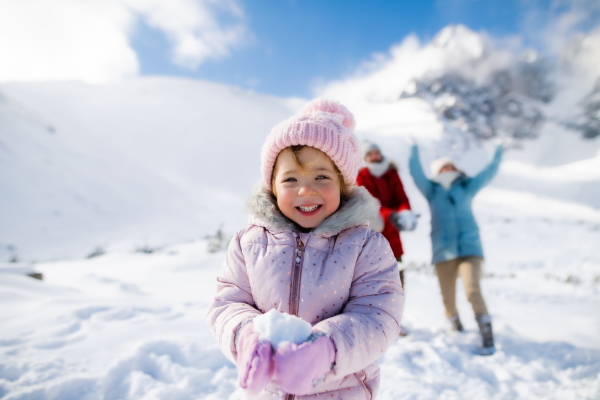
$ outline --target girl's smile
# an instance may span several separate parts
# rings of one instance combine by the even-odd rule
[[[337,210],[340,204],[340,184],[338,176],[338,171],[333,162],[326,154],[314,148],[306,146],[297,153],[297,162],[289,148],[282,151],[276,160],[274,175],[274,192],[277,198],[277,204],[280,210],[284,215],[304,228],[314,228]]]
[[[307,216],[313,215],[317,213],[321,206],[322,205],[313,205],[309,206],[301,206],[296,208],[304,215]]]

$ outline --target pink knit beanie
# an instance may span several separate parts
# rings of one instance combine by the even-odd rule
[[[264,143],[261,154],[261,166],[263,182],[271,190],[271,181],[274,164],[279,153],[286,148],[295,145],[306,145],[320,150],[329,156],[341,172],[347,184],[354,184],[357,174],[362,162],[360,145],[353,133],[355,125],[354,117],[346,107],[337,102],[318,98],[307,103],[299,114],[280,123],[274,127]]]

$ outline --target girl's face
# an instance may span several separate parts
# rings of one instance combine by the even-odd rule
[[[304,228],[315,228],[326,218],[335,212],[340,204],[340,184],[337,171],[331,159],[324,153],[317,149],[310,147],[303,147],[298,154],[298,160],[303,167],[299,166],[294,159],[291,151],[288,147],[280,153],[276,161],[274,183],[278,207],[284,215]]]

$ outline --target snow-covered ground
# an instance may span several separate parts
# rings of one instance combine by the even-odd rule
[[[210,253],[204,237],[222,226],[228,235],[245,225],[244,203],[252,185],[259,177],[259,148],[271,127],[297,110],[304,100],[275,98],[207,82],[153,77],[94,87],[76,82],[0,84],[0,263],[17,257],[22,263],[0,264],[0,398],[25,400],[102,399],[240,399],[236,368],[223,357],[204,321],[224,252]],[[379,399],[598,399],[600,390],[600,137],[586,140],[549,120],[539,137],[507,152],[497,178],[474,199],[474,210],[480,225],[486,258],[483,292],[493,318],[498,352],[487,358],[473,354],[479,339],[474,319],[459,282],[458,305],[467,333],[447,334],[438,285],[430,265],[429,208],[408,174],[406,134],[412,134],[419,144],[425,167],[442,149],[444,127],[427,102],[417,98],[394,100],[402,88],[389,86],[404,52],[422,51],[410,38],[383,69],[355,82],[338,82],[322,89],[324,94],[340,95],[357,117],[357,136],[378,141],[387,156],[396,161],[413,208],[420,216],[418,230],[402,235],[406,251],[406,304],[404,322],[411,334],[398,340],[382,358],[382,384]],[[491,159],[491,144],[484,142],[461,154],[460,165],[469,175],[477,172]],[[24,276],[32,270],[43,273],[43,282]],[[99,247],[107,253],[90,259],[83,258]],[[395,78],[407,83],[412,76],[404,75]]]
[[[235,367],[224,358],[203,319],[215,287],[215,278],[225,253],[208,253],[205,240],[164,247],[153,253],[114,253],[90,259],[35,264],[35,270],[45,274],[42,282],[17,274],[0,274],[0,399],[242,399]],[[479,339],[472,313],[459,284],[458,305],[467,332],[448,334],[445,328],[442,303],[435,275],[430,267],[411,264],[406,276],[406,304],[404,321],[411,333],[407,338],[399,338],[381,359],[382,381],[379,399],[596,399],[600,394],[600,289],[597,280],[569,281],[564,276],[573,257],[588,257],[588,269],[599,271],[598,252],[593,250],[600,241],[599,223],[579,222],[565,214],[553,218],[554,209],[529,217],[527,207],[534,206],[536,198],[518,197],[498,212],[489,212],[497,197],[507,194],[495,189],[484,192],[476,204],[489,257],[482,286],[493,316],[498,352],[487,358],[474,354]],[[573,246],[583,254],[573,255],[573,249],[559,244],[566,241],[565,234],[573,238]],[[553,252],[544,254],[544,245]],[[585,266],[574,270],[584,273]],[[503,210],[513,215],[509,220]]]
[[[474,354],[479,340],[474,319],[459,282],[457,303],[467,332],[448,334],[437,280],[428,262],[430,256],[427,206],[408,177],[404,179],[415,209],[422,214],[418,231],[404,235],[408,271],[406,277],[406,304],[404,321],[411,334],[398,340],[381,359],[382,377],[380,399],[597,399],[600,395],[600,312],[600,211],[587,204],[504,187],[503,180],[513,169],[505,167],[497,180],[477,196],[474,208],[480,224],[487,257],[483,290],[493,317],[498,353],[488,358]],[[215,287],[215,278],[225,253],[209,253],[206,239],[163,247],[153,252],[115,251],[99,257],[32,264],[34,269],[45,276],[41,282],[13,272],[0,273],[0,399],[242,399],[235,367],[223,357],[203,319]],[[2,264],[1,272],[14,264]]]

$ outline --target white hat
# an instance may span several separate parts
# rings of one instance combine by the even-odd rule
[[[440,171],[445,165],[450,164],[454,165],[456,169],[456,165],[454,161],[449,157],[445,156],[435,160],[431,163],[430,168],[432,176],[434,176],[438,175]]]
[[[361,144],[362,157],[365,158],[368,153],[372,150],[376,150],[380,152],[381,154],[380,148],[374,143],[367,140],[364,140]]]

